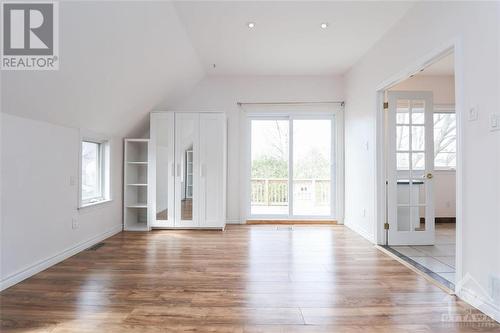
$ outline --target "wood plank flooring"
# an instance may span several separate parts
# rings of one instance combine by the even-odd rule
[[[105,245],[94,251],[87,250],[0,293],[1,332],[187,332],[445,332],[500,331],[499,325],[487,320],[477,323],[449,321],[450,316],[480,313],[461,301],[447,294],[401,264],[374,248],[370,243],[343,226],[237,226],[229,225],[225,231],[157,231],[146,233],[123,232],[106,240]]]

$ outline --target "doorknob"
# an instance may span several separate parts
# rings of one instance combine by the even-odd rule
[[[431,173],[427,173],[426,176],[427,179],[432,179],[433,178],[433,174]]]

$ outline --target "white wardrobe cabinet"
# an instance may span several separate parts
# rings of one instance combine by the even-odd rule
[[[151,178],[151,182],[148,193],[150,226],[154,228],[214,228],[223,229],[225,225],[226,197],[226,121],[224,113],[164,112],[152,112],[150,120],[149,174]]]

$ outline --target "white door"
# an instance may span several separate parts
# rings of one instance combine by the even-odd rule
[[[209,228],[223,228],[225,224],[225,190],[226,184],[225,180],[226,158],[225,144],[226,138],[226,130],[225,115],[220,113],[202,113],[200,116],[200,141],[199,152],[200,160],[199,205],[200,210],[199,221],[199,226]]]
[[[388,209],[389,234],[388,241],[389,245],[433,245],[435,239],[433,184],[434,157],[433,136],[433,97],[431,92],[395,92],[388,92],[387,143]]]
[[[195,113],[175,113],[175,213],[175,227],[180,228],[199,227],[198,213],[199,174],[199,156],[199,114]]]
[[[150,206],[151,226],[159,228],[164,227],[173,227],[175,219],[174,198],[175,167],[174,160],[174,113],[159,112],[150,114],[150,137],[149,172],[151,176],[150,189],[151,193],[148,194],[150,201]]]

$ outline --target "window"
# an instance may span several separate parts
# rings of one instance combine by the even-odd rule
[[[80,198],[80,207],[81,207],[105,201],[109,199],[108,190],[109,186],[108,185],[109,180],[108,171],[108,161],[107,142],[101,141],[82,140],[81,145],[81,165]]]
[[[434,137],[435,169],[448,170],[456,168],[456,117],[455,113],[446,112],[434,112]]]
[[[293,218],[326,218],[335,216],[336,198],[334,164],[335,158],[333,148],[335,143],[334,130],[334,115],[330,113],[311,115],[299,113],[288,114],[284,113],[280,115],[258,115],[249,117],[250,133],[249,212],[251,217],[268,218],[280,217]]]

